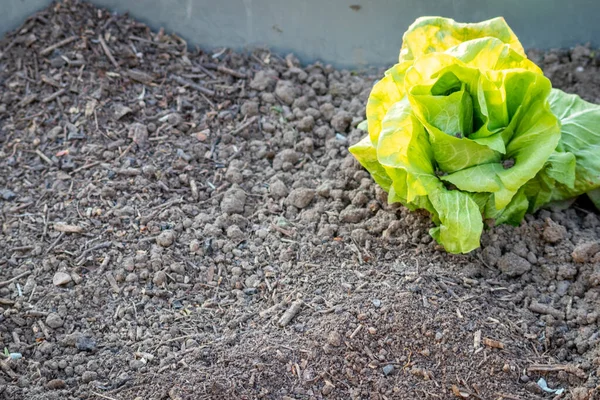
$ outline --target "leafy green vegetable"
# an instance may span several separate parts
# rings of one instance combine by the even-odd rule
[[[600,206],[600,157],[594,155],[600,154],[600,107],[554,89],[539,67],[528,60],[518,39],[501,17],[470,25],[439,17],[418,18],[404,35],[399,60],[373,88],[366,108],[368,135],[349,149],[383,189],[389,192],[388,201],[402,203],[410,209],[427,209],[436,225],[430,234],[451,253],[467,253],[479,246],[484,219],[502,223],[519,224],[527,211],[534,211],[545,204],[569,199],[587,192],[594,203]]]

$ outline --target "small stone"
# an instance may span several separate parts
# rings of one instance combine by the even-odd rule
[[[83,278],[78,274],[74,272],[71,272],[70,277],[71,275],[71,278],[75,284],[80,284],[83,280]]]
[[[342,338],[340,334],[336,331],[331,331],[327,337],[327,341],[331,346],[338,347],[342,344]]]
[[[321,391],[322,395],[327,396],[332,393],[335,388],[335,387],[331,382],[326,380],[325,383],[325,384]]]
[[[156,168],[152,165],[147,164],[142,167],[142,172],[145,177],[150,178],[156,177]]]
[[[443,338],[443,333],[438,331],[439,332],[436,332],[435,336],[435,340],[437,341],[441,341]]]
[[[138,370],[145,366],[147,362],[143,359],[133,359],[135,360],[131,360],[129,364],[130,368],[134,370]]]
[[[326,121],[330,121],[333,117],[335,113],[335,107],[330,103],[325,103],[320,106],[319,110]]]
[[[377,299],[373,299],[372,302],[375,307],[378,308],[381,306],[381,300]]]
[[[261,70],[256,73],[254,77],[249,84],[250,88],[259,91],[263,91],[267,89],[271,86],[272,91],[272,85],[274,85],[276,77],[276,72],[263,70]]]
[[[600,241],[595,241],[593,242],[586,242],[578,244],[574,249],[572,253],[572,257],[575,262],[585,263],[589,261],[591,257],[600,252]]]
[[[315,195],[315,190],[306,188],[296,188],[290,193],[286,199],[286,204],[293,206],[300,209],[307,207],[311,202]]]
[[[336,113],[331,120],[331,125],[336,132],[342,133],[346,132],[352,121],[352,117],[351,114],[345,111],[341,111]]]
[[[296,125],[297,129],[302,132],[310,132],[314,128],[315,122],[314,118],[311,116],[304,116]]]
[[[175,233],[171,230],[166,230],[162,232],[161,232],[156,239],[157,246],[158,245],[162,247],[169,247],[174,243],[175,239]]]
[[[293,103],[297,95],[297,91],[293,83],[289,81],[283,80],[278,81],[276,86],[275,93],[285,104],[290,105]]]
[[[8,189],[0,189],[0,195],[4,201],[12,201],[16,199],[17,195],[12,191]]]
[[[56,272],[53,278],[53,284],[56,286],[60,286],[65,285],[72,281],[72,277],[68,273],[60,271]]]
[[[199,251],[201,246],[201,244],[198,240],[194,239],[192,241],[191,239],[189,246],[190,252],[195,253]]]
[[[116,104],[114,110],[114,115],[117,120],[118,120],[131,113],[132,109],[128,107],[121,104]]]
[[[232,239],[234,241],[238,242],[244,239],[244,234],[240,228],[236,225],[231,225],[233,226],[228,227],[226,233],[228,238]]]
[[[585,387],[577,387],[572,389],[571,390],[572,396],[572,400],[593,400],[596,398],[594,397],[593,397],[595,389],[589,389]]]
[[[38,351],[43,354],[50,355],[54,350],[54,344],[47,341],[43,341],[38,347]]]
[[[153,281],[154,285],[158,286],[162,286],[166,281],[166,273],[163,271],[157,271],[154,276],[153,279]]]
[[[289,192],[288,188],[286,186],[283,182],[279,180],[275,180],[269,187],[270,192],[272,196],[276,199],[279,199],[288,196]]]
[[[563,264],[558,267],[556,280],[560,281],[567,280],[573,280],[577,274],[577,267],[571,264]]]
[[[62,318],[56,313],[51,313],[47,316],[46,321],[46,325],[54,329],[56,329],[63,326],[64,322]]]
[[[573,61],[578,62],[583,62],[587,61],[591,58],[592,54],[590,49],[584,46],[578,45],[571,52],[571,57]]]
[[[78,350],[91,352],[95,350],[96,348],[96,343],[94,339],[90,337],[82,335],[80,335],[76,338],[75,345],[75,346]]]
[[[549,218],[547,218],[545,222],[545,226],[542,235],[543,239],[549,243],[554,244],[558,243],[564,239],[567,233],[566,229],[563,225],[558,224]]]
[[[499,260],[497,264],[499,269],[509,277],[518,277],[531,270],[531,266],[530,262],[523,258],[511,252],[509,252],[502,256]]]
[[[258,102],[254,101],[247,101],[242,104],[242,105],[240,110],[243,116],[254,116],[258,114],[259,112],[259,106]]]
[[[46,388],[51,390],[55,390],[64,388],[66,385],[64,380],[58,379],[55,379],[48,381],[46,385]]]
[[[365,219],[370,214],[369,210],[362,208],[353,208],[353,207],[342,210],[340,214],[340,222],[351,223],[355,224]]]
[[[93,371],[85,371],[82,375],[81,379],[83,383],[88,383],[93,381],[96,380],[98,375],[97,372]]]
[[[253,275],[248,276],[245,280],[245,284],[246,288],[257,288],[259,285],[261,281],[259,277],[258,276],[253,274]]]
[[[394,372],[394,366],[390,364],[387,365],[383,367],[383,372],[386,377]]]
[[[246,200],[246,193],[240,188],[236,186],[232,186],[225,194],[221,203],[221,210],[226,213],[233,214],[240,214],[244,212],[244,208]]]
[[[146,125],[137,122],[129,125],[129,130],[128,137],[132,139],[137,145],[141,146],[145,146],[148,142],[148,130]]]
[[[539,395],[542,395],[544,392],[540,386],[534,381],[529,381],[525,386],[526,390],[527,390],[532,393]]]
[[[300,154],[295,151],[296,150],[290,149],[285,149],[278,153],[273,160],[273,168],[276,170],[293,168],[291,167],[298,162],[300,158]],[[287,165],[290,168],[283,168]]]

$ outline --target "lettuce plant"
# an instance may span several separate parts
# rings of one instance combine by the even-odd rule
[[[436,226],[429,231],[433,238],[450,253],[467,253],[479,247],[484,222],[519,224],[527,212],[533,212],[548,203],[567,200],[586,193],[600,207],[600,107],[554,88],[539,67],[527,58],[522,46],[503,18],[467,24],[440,17],[418,18],[404,34],[398,63],[385,72],[385,76],[374,85],[367,104],[368,135],[349,150],[388,194],[389,203],[400,202],[411,210],[422,209],[429,211]]]

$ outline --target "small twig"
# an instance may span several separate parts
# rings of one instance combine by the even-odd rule
[[[297,315],[301,308],[303,304],[303,300],[298,300],[294,302],[293,302],[289,308],[284,313],[281,317],[278,322],[279,326],[284,327],[289,324],[290,321]]]
[[[240,79],[244,79],[248,77],[244,74],[226,67],[221,65],[218,65],[210,63],[205,63],[203,66],[204,68],[216,70],[220,72],[225,73]]]
[[[24,107],[30,104],[38,98],[38,94],[36,93],[25,96],[17,105],[17,107]]]
[[[116,69],[120,69],[119,65],[113,56],[110,50],[110,49],[102,37],[103,36],[99,34],[98,39],[106,55],[109,59],[111,63],[115,66]]]
[[[55,80],[43,74],[41,76],[41,81],[51,86],[53,86],[57,88],[61,88],[61,85]]]
[[[215,80],[217,79],[217,76],[209,70],[203,66],[201,65],[199,65],[199,69],[207,75],[212,79]]]
[[[0,360],[0,369],[2,369],[2,371],[12,379],[16,379],[19,377],[18,376],[10,367],[6,361],[2,360]]]
[[[45,253],[45,254],[49,254],[50,251],[57,245],[64,235],[64,232],[61,232],[57,238],[47,249]]]
[[[245,149],[246,143],[247,142],[243,142],[237,151],[228,158],[228,163],[229,163],[234,159]]]
[[[215,199],[217,199],[224,195],[225,193],[226,192],[222,192],[217,194],[216,195],[204,200],[198,202],[195,204],[199,205],[207,203]]]
[[[98,162],[93,162],[89,164],[86,164],[80,167],[73,170],[70,174],[72,175],[82,170],[84,170],[95,166],[99,164],[100,164],[99,160]]]
[[[44,103],[48,103],[54,100],[65,93],[66,91],[67,90],[63,88],[42,99],[43,104]]]
[[[362,330],[363,326],[362,324],[359,324],[355,329],[351,335],[350,334],[350,339],[354,339],[358,333]]]
[[[54,50],[57,48],[61,47],[70,43],[78,39],[80,37],[76,36],[71,37],[63,40],[43,49],[40,53],[43,57],[49,54]]]
[[[118,400],[114,398],[103,394],[92,391],[91,392],[92,394],[101,398],[103,398],[109,400]]]
[[[107,241],[99,244],[88,249],[83,251],[79,258],[79,260],[77,263],[79,266],[83,262],[85,258],[89,253],[99,249],[107,248],[111,246],[112,242],[111,241]]]
[[[1,282],[0,283],[0,288],[10,285],[13,282],[19,279],[29,275],[33,272],[30,271],[26,271],[8,280]]]
[[[30,250],[34,248],[34,246],[30,245],[27,245],[23,246],[13,247],[10,251],[10,252],[21,251],[25,251]]]
[[[255,122],[258,118],[259,117],[254,116],[243,123],[237,128],[230,133],[233,135],[235,135]]]
[[[216,92],[212,90],[200,85],[185,79],[176,75],[171,75],[171,80],[172,80],[182,85],[191,87],[192,88],[208,96],[214,96]]]
[[[288,237],[293,237],[293,232],[287,230],[276,225],[272,223],[271,222],[271,227],[280,233]]]
[[[127,154],[135,144],[135,142],[132,142],[128,147],[124,149],[122,153],[118,156],[116,160],[118,161],[119,160]]]

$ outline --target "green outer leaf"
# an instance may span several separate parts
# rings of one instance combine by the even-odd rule
[[[467,253],[479,247],[481,234],[483,229],[483,223],[479,207],[475,201],[466,193],[458,191],[448,191],[442,187],[438,190],[431,193],[429,196],[430,201],[437,212],[440,220],[440,226],[430,229],[430,234],[438,243],[442,244],[447,251],[451,253]]]
[[[406,71],[412,64],[412,62],[406,62],[395,65],[386,71],[384,77],[374,85],[369,97],[366,108],[366,114],[367,118],[369,135],[374,146],[376,146],[381,129],[381,124],[389,108],[405,96],[404,83],[404,76]]]
[[[433,158],[427,137],[423,127],[413,115],[408,101],[404,99],[391,107],[383,121],[377,151],[378,161],[389,170],[391,168],[399,168],[406,172],[405,179],[397,182],[395,186],[396,191],[410,203],[418,196],[427,196],[430,191],[435,189],[438,182],[433,165]],[[400,192],[400,185],[405,187],[404,192]]]
[[[369,136],[367,135],[359,142],[349,148],[349,150],[359,162],[372,176],[376,183],[380,185],[384,190],[388,191],[392,182],[383,166],[378,162],[376,150],[372,144]]]
[[[566,152],[555,152],[549,156],[545,171],[549,177],[566,186],[570,189],[574,189],[576,170],[576,158],[574,154]]]
[[[442,52],[461,43],[474,39],[488,37],[494,37],[510,45],[518,54],[526,55],[518,39],[502,17],[495,18],[477,23],[459,23],[450,18],[436,17],[421,17],[414,22],[403,35],[403,43],[400,55],[400,61],[411,60],[432,52]]]
[[[564,196],[573,197],[586,193],[600,187],[600,106],[585,101],[576,95],[565,93],[557,89],[552,89],[549,99],[552,111],[557,115],[561,122],[561,139],[557,151],[571,153],[576,157],[575,179],[572,190],[565,191]],[[568,197],[553,197],[553,200],[562,200]]]
[[[502,210],[494,217],[496,224],[502,224],[506,223],[511,225],[518,226],[523,219],[527,211],[529,206],[529,202],[524,190],[525,189],[520,189],[517,193],[512,199],[508,206]],[[496,207],[488,207],[491,209]],[[492,205],[491,201],[489,204]]]

